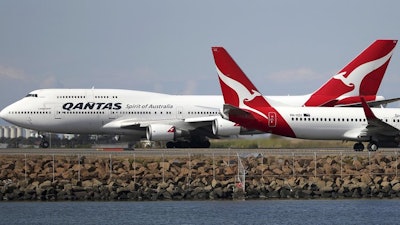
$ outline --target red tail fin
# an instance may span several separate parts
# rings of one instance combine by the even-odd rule
[[[248,106],[253,108],[262,107],[266,107],[270,106],[270,105],[261,94],[236,63],[228,53],[223,47],[212,47],[212,49],[221,87],[222,92],[224,97],[225,103],[244,109],[248,109],[247,105]]]
[[[225,103],[231,105],[231,106],[224,105],[224,113],[228,113],[229,120],[233,121],[245,127],[262,131],[290,137],[296,137],[289,125],[277,110],[270,105],[231,57],[223,47],[213,47],[212,50],[219,78],[221,88],[224,97]]]
[[[376,96],[378,90],[392,55],[398,40],[377,40],[367,48],[354,59],[314,93],[310,97],[305,104],[305,106],[326,106],[334,101],[339,101],[346,97],[359,96]]]

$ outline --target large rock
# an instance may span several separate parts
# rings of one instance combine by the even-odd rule
[[[400,191],[400,183],[396,183],[392,188],[393,191],[398,192]]]
[[[39,185],[39,188],[42,189],[46,189],[52,186],[52,182],[48,180],[45,181]]]
[[[92,188],[94,186],[92,180],[84,180],[86,181],[82,181],[82,187],[87,188]]]
[[[171,166],[169,162],[160,162],[160,168],[164,169],[166,171],[170,170],[170,166]]]
[[[147,164],[147,168],[151,171],[159,170],[158,169],[159,163],[157,162],[153,162],[155,163],[149,163]]]

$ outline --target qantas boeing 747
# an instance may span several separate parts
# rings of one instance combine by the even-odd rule
[[[260,131],[248,130],[220,116],[223,104],[223,96],[211,95],[172,95],[141,91],[114,89],[39,89],[31,92],[25,97],[3,109],[0,113],[0,117],[9,122],[18,126],[42,132],[66,133],[81,134],[81,133],[127,135],[133,141],[145,138],[151,141],[166,141],[168,148],[177,147],[210,147],[209,138],[218,138],[235,135],[260,133]],[[313,94],[301,96],[266,96],[279,104],[286,104],[298,106],[331,106],[354,105],[360,103],[358,96],[361,92],[370,104],[382,104],[383,98],[379,98],[376,94],[397,42],[396,40],[377,40],[372,44]],[[40,147],[49,147],[48,141],[43,138]],[[338,88],[337,83],[347,81],[345,86]]]
[[[376,151],[378,147],[391,146],[398,146],[400,141],[400,109],[386,108],[376,108],[372,109],[367,104],[363,95],[356,97],[361,101],[362,107],[314,107],[274,106],[269,103],[268,99],[263,96],[243,72],[232,58],[230,58],[222,47],[213,47],[212,49],[222,92],[225,102],[222,113],[223,117],[241,125],[249,129],[254,129],[283,136],[295,138],[321,140],[338,140],[355,141],[354,150],[359,151],[365,150],[363,142],[368,142],[367,150],[372,151]],[[344,79],[340,79],[343,84],[338,83],[339,88],[347,86]],[[347,72],[343,70],[343,75]]]

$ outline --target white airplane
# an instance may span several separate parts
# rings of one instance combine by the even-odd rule
[[[362,104],[362,107],[313,107],[273,106],[269,102],[257,89],[234,61],[232,58],[226,57],[226,53],[224,49],[220,47],[213,47],[212,49],[222,92],[224,97],[223,117],[241,125],[249,129],[255,129],[264,132],[295,138],[319,140],[336,140],[355,141],[354,150],[359,151],[365,150],[363,142],[368,142],[368,151],[376,151],[379,147],[390,146],[398,146],[400,141],[400,109],[388,108],[377,108],[371,109],[366,102],[364,96],[358,96]]]
[[[42,132],[65,133],[80,134],[78,133],[124,135],[129,136],[133,142],[145,138],[151,141],[167,141],[166,147],[210,147],[209,138],[218,138],[237,135],[260,133],[259,131],[245,129],[232,122],[222,118],[220,114],[224,100],[221,95],[172,95],[150,92],[115,89],[39,89],[31,92],[20,100],[3,109],[0,113],[0,117],[9,122],[18,126]],[[357,90],[369,92],[367,97],[371,104],[377,103],[381,104],[383,99],[376,94],[396,44],[397,40],[377,40],[345,67],[350,75],[346,78],[358,81],[350,86],[358,85]],[[271,96],[266,98],[284,101],[285,103],[299,106],[312,105],[320,106],[329,103],[330,106],[347,104],[353,105],[361,102],[351,94],[360,95],[348,89],[342,88],[338,92],[330,87],[337,84],[339,76],[346,76],[342,72],[334,76],[324,85],[313,94],[302,96]],[[44,137],[40,146],[45,148],[50,145]],[[378,81],[374,83],[370,83],[371,76]],[[368,87],[362,84],[369,83]]]

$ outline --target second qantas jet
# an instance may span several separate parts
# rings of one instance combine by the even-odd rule
[[[363,107],[310,107],[276,106],[271,105],[268,99],[261,94],[230,56],[226,52],[222,47],[213,47],[212,50],[225,103],[223,113],[224,117],[249,129],[254,129],[287,137],[320,140],[342,140],[355,141],[354,150],[359,151],[363,150],[364,146],[363,142],[368,142],[368,150],[373,151],[377,150],[379,146],[398,146],[400,141],[400,109],[376,108],[372,110],[367,104],[365,99],[368,95],[368,92],[356,97],[350,99],[361,101]],[[372,62],[367,61],[363,64],[350,71],[344,70],[337,75],[340,78],[336,84],[339,90],[348,86],[346,79],[344,79],[345,74],[351,74],[355,71],[363,71],[366,75],[374,73],[374,70],[366,69]],[[319,102],[325,98],[311,98],[304,104]],[[361,82],[360,92],[361,91],[363,82]],[[343,99],[335,99],[339,102]],[[375,66],[371,68],[380,68]]]

